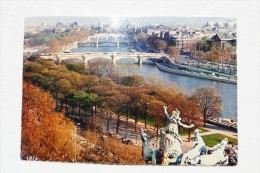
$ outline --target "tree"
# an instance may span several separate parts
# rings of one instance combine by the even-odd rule
[[[198,40],[196,48],[198,51],[198,49],[204,51],[202,52],[207,52],[211,50],[212,44],[211,40],[207,37],[203,37],[199,42]]]
[[[138,34],[133,36],[133,38],[135,41],[139,41],[145,43],[149,38],[150,37],[149,34],[145,33],[140,33]]]
[[[73,91],[73,88],[70,82],[68,81],[70,80],[64,79],[60,79],[59,81],[58,79],[58,83],[57,81],[59,87],[58,94],[60,96],[58,96],[61,100],[62,104],[61,102],[61,106],[63,109],[63,103],[65,100],[66,110],[67,112],[67,104],[66,95]]]
[[[179,50],[180,49],[176,48],[176,46],[170,46],[169,48],[168,46],[170,57],[170,58],[175,59],[179,56]]]
[[[128,76],[122,77],[121,79],[121,83],[124,85],[132,87],[134,86],[139,87],[144,85],[145,84],[145,80],[143,76],[137,75],[130,75]]]
[[[150,106],[149,104],[149,109],[148,113],[152,115],[154,118],[154,129],[156,129],[156,132],[157,140],[158,142],[159,127],[162,127],[162,121],[164,117],[164,113],[162,107],[163,109],[163,105],[165,105],[165,103],[159,100],[154,99],[153,101],[152,99]]]
[[[185,124],[189,125],[194,124],[194,128],[197,128],[202,126],[203,124],[203,116],[201,112],[199,107],[190,99],[185,95],[178,95],[179,97],[178,101],[179,103],[178,107],[177,107],[180,112],[180,115],[182,119],[181,121]],[[191,129],[188,129],[188,141],[192,140],[191,139]]]
[[[98,95],[97,95],[93,93],[86,93],[86,95],[83,99],[83,104],[82,102],[83,106],[82,106],[83,108],[85,113],[85,117],[86,115],[87,109],[90,109],[92,114],[92,122],[93,120],[93,116],[94,112],[93,107],[95,106],[96,108],[96,102],[98,98]]]
[[[41,89],[36,87],[29,83],[24,81],[23,84],[22,114],[22,126],[21,149],[21,158],[24,159],[27,157],[32,156],[36,157],[40,160],[57,161],[67,161],[71,162],[74,158],[74,148],[79,146],[75,146],[74,142],[73,132],[75,128],[74,124],[63,116],[64,115],[58,113],[53,110],[54,106],[54,102],[49,93],[45,92]]]
[[[202,88],[198,89],[193,93],[191,98],[193,102],[199,106],[200,110],[203,115],[204,119],[204,125],[205,127],[206,123],[207,118],[212,117],[217,117],[221,116],[222,105],[221,104],[221,98],[217,92],[216,93],[215,89],[207,87]]]
[[[154,45],[155,49],[159,50],[161,52],[165,49],[167,48],[167,44],[166,41],[158,39],[157,38],[154,42]]]
[[[74,94],[73,98],[77,104],[78,108],[78,114],[80,117],[81,107],[84,101],[87,97],[87,93],[86,93],[83,91],[76,91]]]
[[[66,66],[68,70],[78,72],[76,73],[84,74],[86,71],[85,65],[84,64],[76,63],[67,63]]]
[[[145,124],[145,129],[147,129],[147,117],[149,114],[148,115],[149,107],[150,109],[152,102],[156,99],[153,96],[145,94],[141,94],[139,99],[140,105],[140,109],[144,116]]]
[[[130,98],[129,105],[130,106],[128,106],[131,113],[134,117],[135,121],[135,132],[137,133],[138,114],[139,114],[140,109],[140,105],[139,98],[140,100],[140,95],[144,93],[144,89],[143,89],[139,87],[124,87],[124,90],[122,92]]]

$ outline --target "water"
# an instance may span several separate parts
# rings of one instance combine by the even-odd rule
[[[144,76],[147,81],[150,77],[161,80],[166,85],[171,85],[175,86],[188,94],[190,94],[197,89],[203,87],[211,87],[215,88],[220,95],[222,100],[222,115],[224,118],[228,118],[232,119],[237,120],[237,85],[215,81],[185,76],[175,74],[171,73],[168,73],[161,71],[155,66],[150,63],[145,63],[141,66],[135,63],[136,60],[129,58],[125,59],[121,59],[117,60],[117,66],[123,73],[132,74],[139,74]],[[97,48],[93,46],[83,47],[79,47],[71,51],[74,52],[126,52],[130,47],[120,47],[118,48],[112,45],[107,44],[107,45],[103,44],[103,45]],[[148,62],[150,61],[145,61]]]

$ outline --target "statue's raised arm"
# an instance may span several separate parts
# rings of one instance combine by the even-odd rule
[[[170,122],[170,117],[167,111],[167,106],[162,106],[164,107],[164,112],[166,117]]]
[[[193,128],[194,126],[194,124],[189,125],[183,124],[179,119],[178,124],[179,125],[185,128]]]
[[[184,124],[181,122],[181,118],[179,116],[180,112],[176,109],[176,111],[175,111],[177,115],[175,116],[179,117],[177,119],[178,126],[179,125],[185,128],[193,128],[194,126],[194,124],[188,125]]]

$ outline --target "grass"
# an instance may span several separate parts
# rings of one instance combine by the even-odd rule
[[[188,135],[188,129],[182,128],[181,126],[179,133],[182,137],[183,136]],[[200,127],[198,128],[200,131],[200,133],[208,132],[208,130],[203,128],[204,127]],[[192,130],[191,133],[192,136],[194,134],[194,130]]]
[[[152,126],[153,128],[154,124],[154,120],[150,117],[148,117],[147,120],[147,125]],[[144,117],[140,117],[139,115],[138,119],[138,122],[145,123],[145,121]],[[132,119],[136,118],[132,115],[129,115],[130,120],[131,119]]]
[[[183,136],[188,135],[188,129],[182,128],[181,126],[179,133],[182,137]],[[153,119],[150,117],[148,117],[147,120],[147,125],[149,125],[153,127],[154,125],[154,119]],[[139,122],[144,123],[145,123],[144,117],[140,116],[139,115],[138,120]],[[201,127],[197,128],[202,132],[199,133],[208,132],[208,130]],[[129,118],[134,119],[134,116],[132,115],[130,115]],[[191,136],[194,132],[194,131],[193,129],[191,132]]]
[[[224,135],[220,134],[216,133],[218,134],[214,134],[202,136],[202,137],[204,141],[207,146],[212,147],[220,142],[226,137],[227,137],[229,142],[228,143],[230,144],[239,142],[238,141],[238,140],[234,138],[228,137]]]

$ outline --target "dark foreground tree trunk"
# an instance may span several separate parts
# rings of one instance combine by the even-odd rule
[[[109,131],[109,113],[107,113],[107,131]]]
[[[147,116],[145,112],[145,118],[144,116],[145,120],[145,129],[147,129]]]
[[[129,111],[127,108],[126,122],[126,123],[125,127],[126,125],[125,130],[126,130],[125,133],[125,139],[127,139],[128,127]]]
[[[117,115],[117,124],[116,129],[116,133],[117,135],[119,131],[120,121],[120,115]]]
[[[188,142],[190,142],[191,138],[191,131],[192,130],[188,129]]]
[[[138,113],[137,115],[138,111],[136,107],[134,112],[135,120],[135,133],[137,133],[137,129],[138,117]]]

